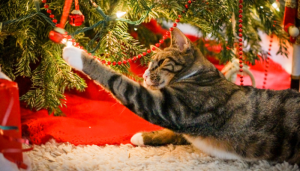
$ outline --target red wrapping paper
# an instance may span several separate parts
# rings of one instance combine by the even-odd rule
[[[4,136],[6,136],[14,138],[21,138],[21,123],[20,110],[19,95],[19,91],[17,83],[10,81],[2,79],[0,79],[0,125],[3,126],[16,126],[18,127],[18,131],[14,130],[6,130],[2,131],[4,135],[2,135],[0,131],[0,152],[2,153],[3,150],[10,149],[17,149],[21,152],[13,153],[4,153],[3,155],[9,160],[14,162],[20,165],[23,161],[22,153],[21,151],[22,147],[21,143],[13,141],[7,140]]]

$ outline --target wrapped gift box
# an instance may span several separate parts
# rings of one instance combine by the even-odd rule
[[[18,164],[19,167],[22,162],[23,162],[22,151],[21,153],[22,145],[22,144],[18,142],[10,140],[6,137],[17,138],[21,138],[21,123],[20,112],[19,97],[19,93],[17,83],[4,79],[0,79],[0,125],[3,126],[17,126],[19,130],[1,130],[0,128],[0,153],[1,153],[6,149],[19,149],[15,151],[19,151],[21,152],[13,153],[8,153],[4,152],[4,157],[11,161],[12,161]]]

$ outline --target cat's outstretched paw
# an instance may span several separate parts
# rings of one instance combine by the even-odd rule
[[[142,133],[136,133],[136,134],[132,136],[131,140],[130,140],[132,144],[140,146],[144,146],[144,141],[142,135]]]
[[[63,50],[63,58],[69,65],[78,70],[82,71],[83,67],[83,62],[81,56],[83,51],[81,49],[74,47],[70,46],[72,47],[65,47]]]

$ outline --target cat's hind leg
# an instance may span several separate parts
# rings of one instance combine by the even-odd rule
[[[186,145],[190,143],[181,135],[183,134],[179,134],[167,129],[161,129],[163,130],[148,132],[141,132],[134,135],[133,136],[131,139],[131,143],[135,145],[142,146],[146,145],[155,146],[160,146],[169,144],[180,145]]]

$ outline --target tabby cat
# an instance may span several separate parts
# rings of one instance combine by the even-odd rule
[[[159,131],[138,133],[131,138],[132,143],[138,145],[148,145],[185,144],[190,143],[204,152],[213,156],[228,159],[244,159],[248,160],[261,159],[280,162],[287,161],[291,163],[300,163],[300,93],[293,90],[274,91],[254,88],[249,86],[239,86],[227,81],[224,77],[201,53],[185,36],[179,29],[175,28],[171,34],[171,45],[163,50],[157,49],[144,75],[144,86],[124,76],[111,70],[80,49],[73,47],[66,47],[63,52],[63,57],[72,67],[85,73],[109,91],[124,105],[139,116],[152,123],[167,128]]]

